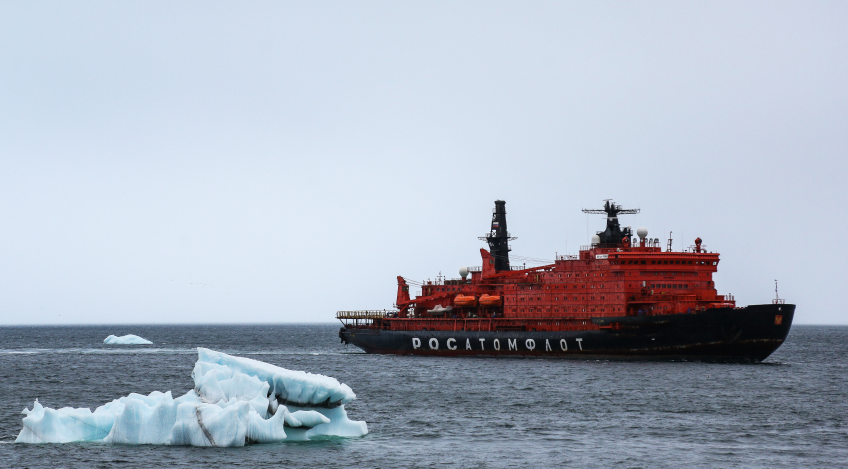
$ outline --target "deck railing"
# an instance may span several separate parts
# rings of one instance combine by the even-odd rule
[[[389,315],[396,315],[398,311],[390,310],[362,310],[358,311],[338,311],[336,315],[336,319],[381,319],[386,317]]]

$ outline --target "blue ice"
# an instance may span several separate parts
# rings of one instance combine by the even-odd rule
[[[242,446],[249,443],[272,443],[286,441],[303,441],[319,436],[357,437],[368,433],[366,422],[349,420],[343,406],[357,397],[350,388],[331,377],[286,369],[255,360],[225,354],[198,347],[199,357],[192,374],[196,388],[175,399],[169,392],[164,393],[156,391],[146,396],[132,393],[92,410],[85,408],[62,408],[58,410],[43,406],[36,400],[31,409],[24,409],[23,427],[15,441],[19,443],[61,443],[87,441],[108,443],[210,446]]]

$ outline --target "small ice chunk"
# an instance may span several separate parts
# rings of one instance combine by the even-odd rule
[[[116,345],[148,345],[153,343],[145,339],[136,335],[128,334],[120,337],[113,335],[109,335],[104,341],[105,344]]]
[[[330,377],[285,369],[261,362],[198,348],[199,357],[192,373],[196,388],[175,400],[169,392],[163,393],[156,391],[146,396],[133,393],[96,408],[93,412],[87,408],[62,408],[57,410],[42,406],[36,399],[32,409],[24,409],[23,427],[15,442],[22,443],[61,443],[83,441],[124,444],[151,444],[213,446],[242,446],[248,443],[264,443],[307,440],[316,436],[326,435],[352,437],[368,433],[366,422],[349,421],[343,404],[356,397],[349,387]],[[287,408],[293,402],[298,403],[298,407]]]

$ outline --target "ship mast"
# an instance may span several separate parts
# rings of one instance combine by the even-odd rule
[[[509,254],[510,248],[508,242],[518,238],[509,236],[507,229],[505,206],[505,201],[500,200],[496,200],[492,218],[490,232],[485,236],[477,238],[487,242],[489,246],[491,254],[495,262],[494,266],[496,271],[510,271]]]
[[[605,199],[605,204],[603,209],[582,209],[582,212],[589,214],[607,214],[607,222],[605,230],[596,234],[600,237],[600,244],[609,247],[619,246],[623,244],[622,240],[626,237],[628,238],[632,237],[632,233],[629,227],[621,229],[617,216],[620,214],[637,214],[641,211],[638,209],[623,209],[621,205],[617,205],[609,199]]]

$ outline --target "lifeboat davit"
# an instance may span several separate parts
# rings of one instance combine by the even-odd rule
[[[499,295],[491,295],[485,294],[480,297],[479,302],[481,306],[502,306],[502,297]]]
[[[473,307],[477,305],[477,301],[476,297],[472,296],[467,296],[459,294],[454,299],[454,305],[464,307]]]

